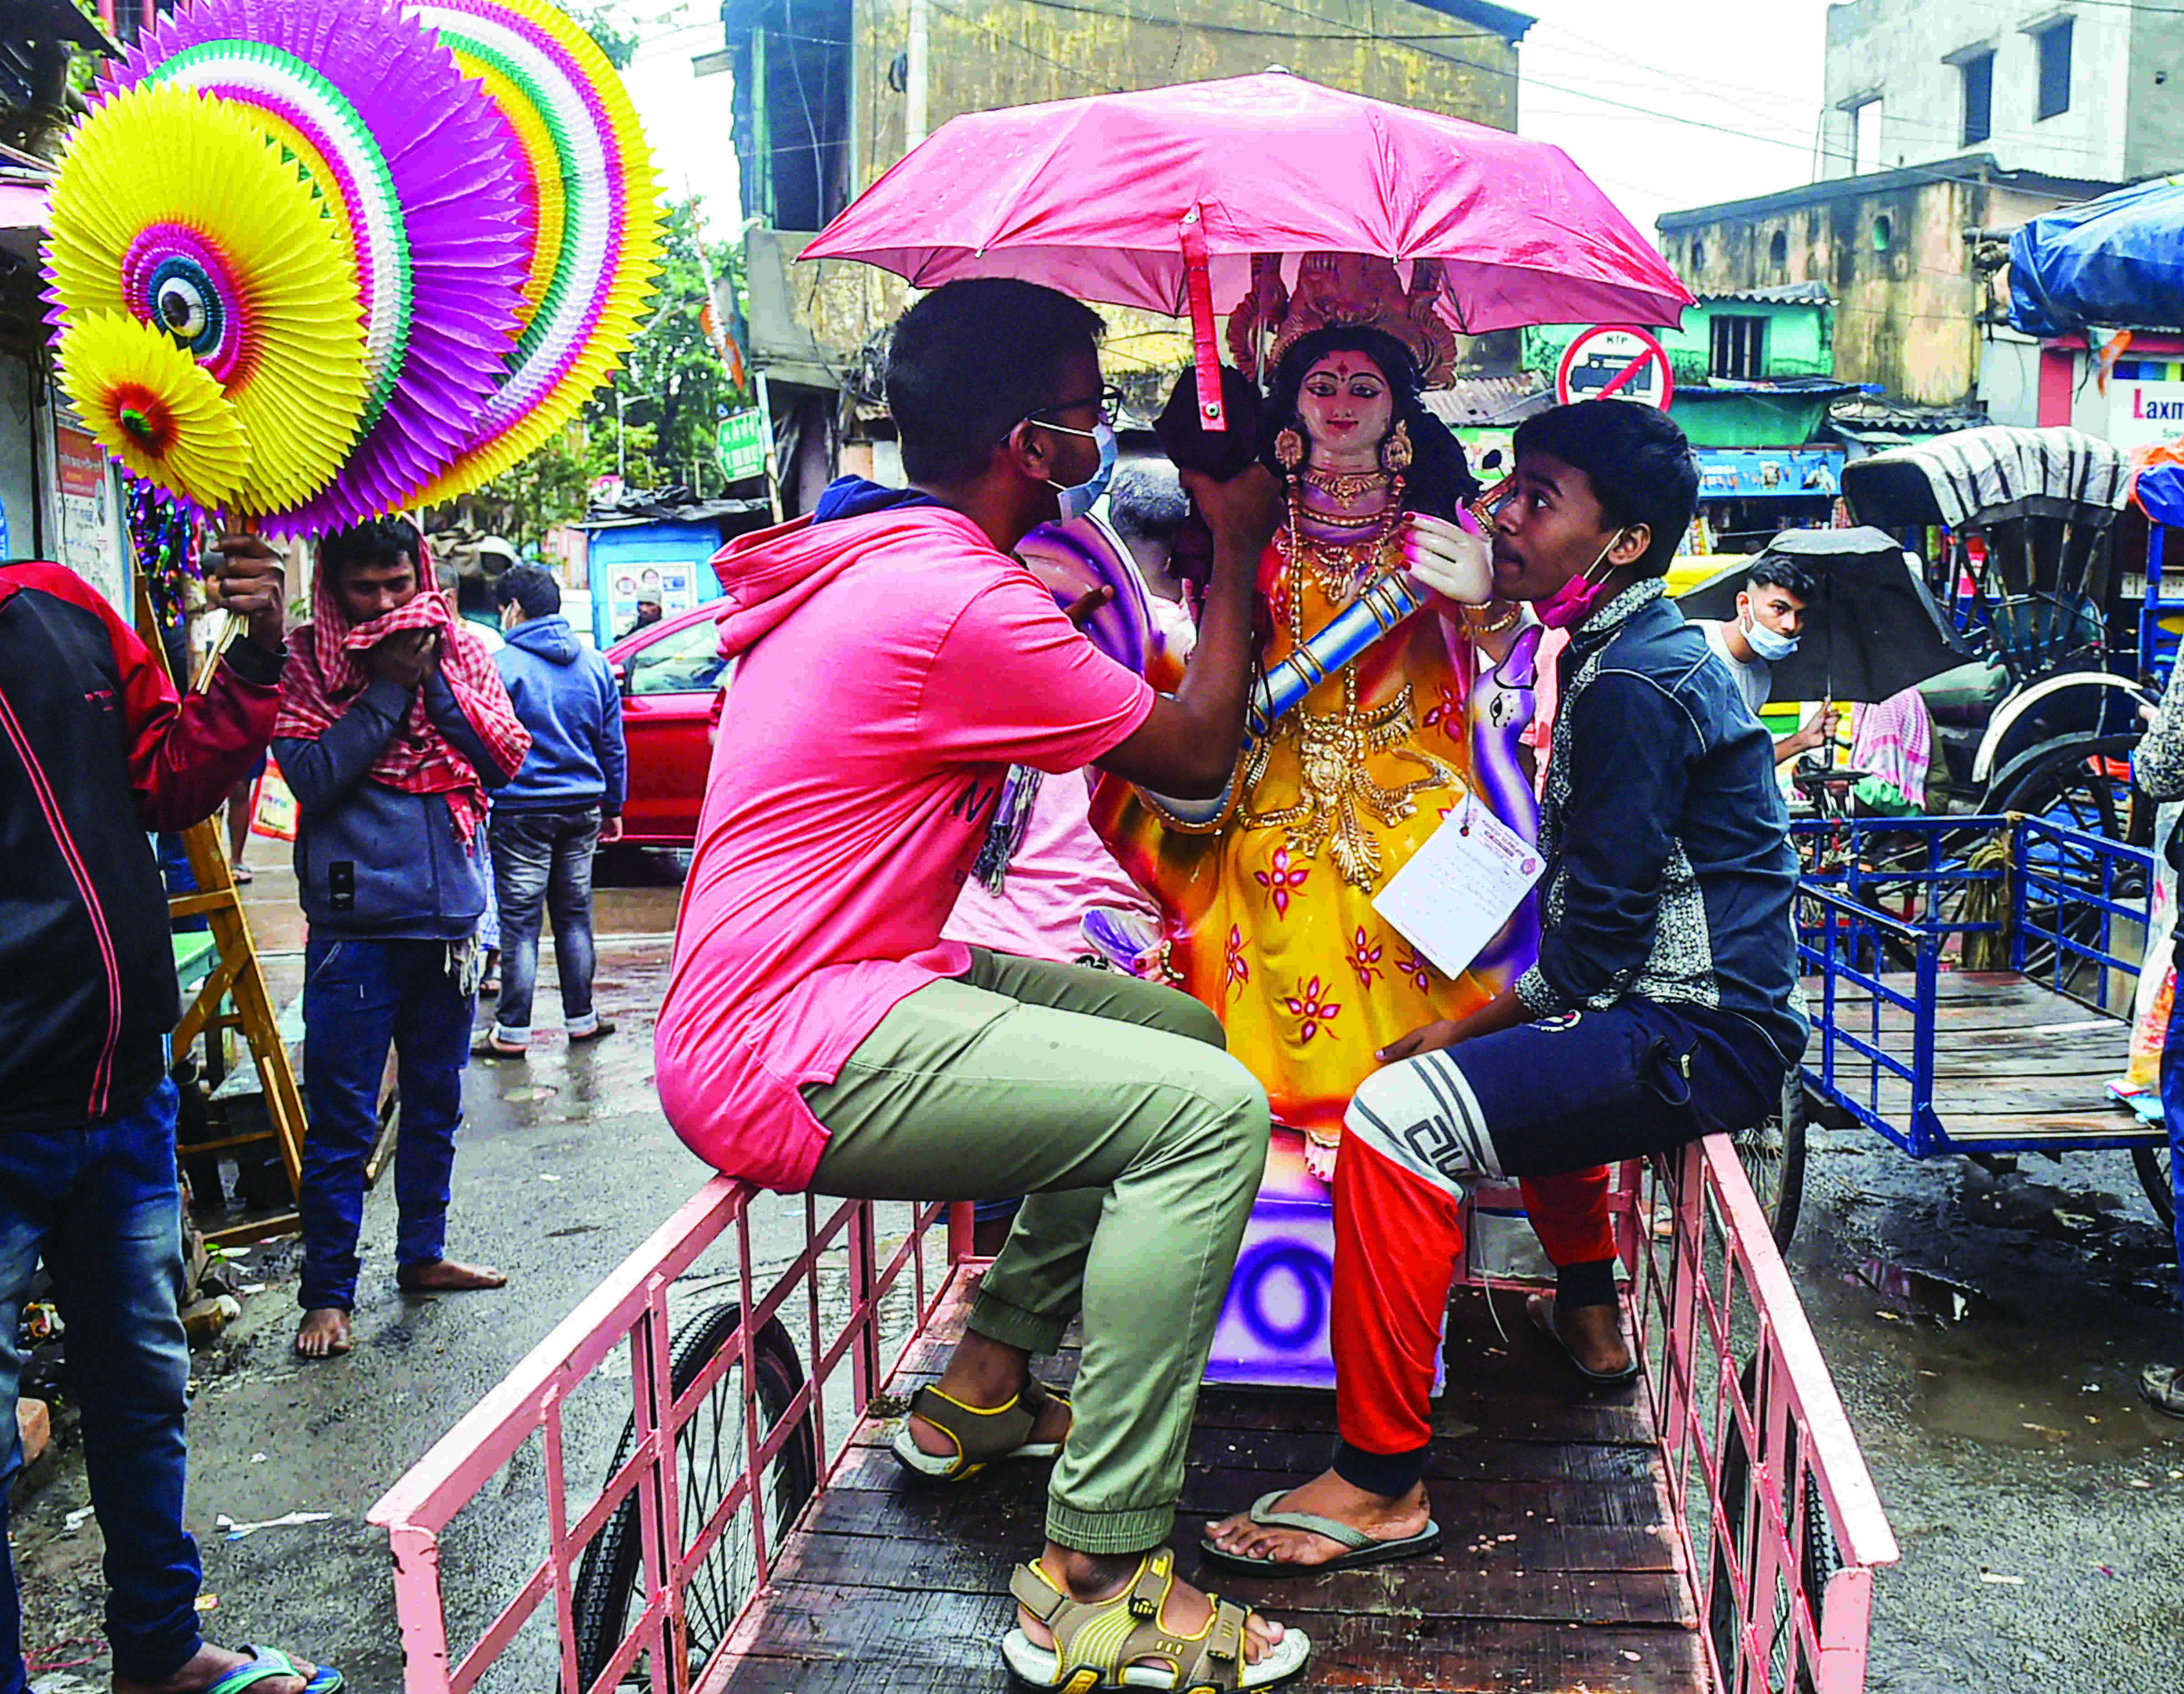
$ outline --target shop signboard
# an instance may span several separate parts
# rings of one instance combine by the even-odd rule
[[[125,617],[131,616],[128,566],[124,549],[113,478],[105,453],[96,439],[76,425],[72,415],[56,406],[53,435],[58,559],[94,586]]]
[[[2184,382],[2166,379],[2112,379],[2109,392],[2109,441],[2124,451],[2168,443],[2184,436]]]

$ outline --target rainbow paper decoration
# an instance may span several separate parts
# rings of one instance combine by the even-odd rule
[[[634,109],[603,54],[570,20],[535,0],[198,0],[159,23],[111,74],[62,160],[45,256],[62,383],[98,437],[131,471],[208,515],[284,534],[317,532],[477,486],[560,429],[626,354],[657,267],[661,215]]]
[[[521,335],[503,383],[485,405],[467,448],[420,498],[426,502],[450,497],[521,461],[571,421],[588,397],[610,377],[634,338],[658,267],[665,232],[659,191],[635,109],[612,66],[588,34],[547,0],[421,0],[414,11],[434,29],[465,73],[477,76],[517,137],[532,239]]]

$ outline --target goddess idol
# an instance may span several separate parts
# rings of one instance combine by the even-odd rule
[[[1482,804],[1529,839],[1537,828],[1527,730],[1538,628],[1510,603],[1464,606],[1424,593],[1401,570],[1412,533],[1457,521],[1479,490],[1458,443],[1420,400],[1427,381],[1445,381],[1454,362],[1455,337],[1432,310],[1433,279],[1422,263],[1407,291],[1384,259],[1322,254],[1303,259],[1293,292],[1267,259],[1229,325],[1230,351],[1240,370],[1256,377],[1260,340],[1271,328],[1270,456],[1287,485],[1288,514],[1259,570],[1258,658],[1263,680],[1252,711],[1252,737],[1220,808],[1211,817],[1104,778],[1093,820],[1119,862],[1162,906],[1161,973],[1222,1016],[1231,1050],[1268,1088],[1277,1124],[1302,1133],[1311,1173],[1328,1177],[1346,1106],[1389,1042],[1425,1024],[1473,1011],[1528,963],[1536,935],[1529,908],[1460,976],[1446,976],[1373,908],[1373,897],[1459,804]]]

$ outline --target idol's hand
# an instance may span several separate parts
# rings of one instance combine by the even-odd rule
[[[1462,1026],[1458,1020],[1444,1020],[1430,1023],[1399,1038],[1375,1054],[1383,1064],[1395,1063],[1428,1052],[1442,1049],[1456,1044],[1462,1038]]]
[[[1217,556],[1226,549],[1232,557],[1254,567],[1275,533],[1284,512],[1281,484],[1262,466],[1254,464],[1224,484],[1199,472],[1182,471],[1181,478],[1196,509],[1215,539]]]
[[[1412,578],[1446,598],[1466,605],[1485,605],[1494,597],[1490,545],[1485,538],[1471,534],[1451,523],[1424,512],[1410,513],[1403,539],[1404,569]]]

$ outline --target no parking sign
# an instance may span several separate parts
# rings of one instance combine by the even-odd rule
[[[1557,376],[1557,398],[1563,404],[1590,399],[1618,398],[1667,410],[1674,392],[1669,356],[1659,341],[1642,330],[1596,326],[1577,337],[1564,352]]]

